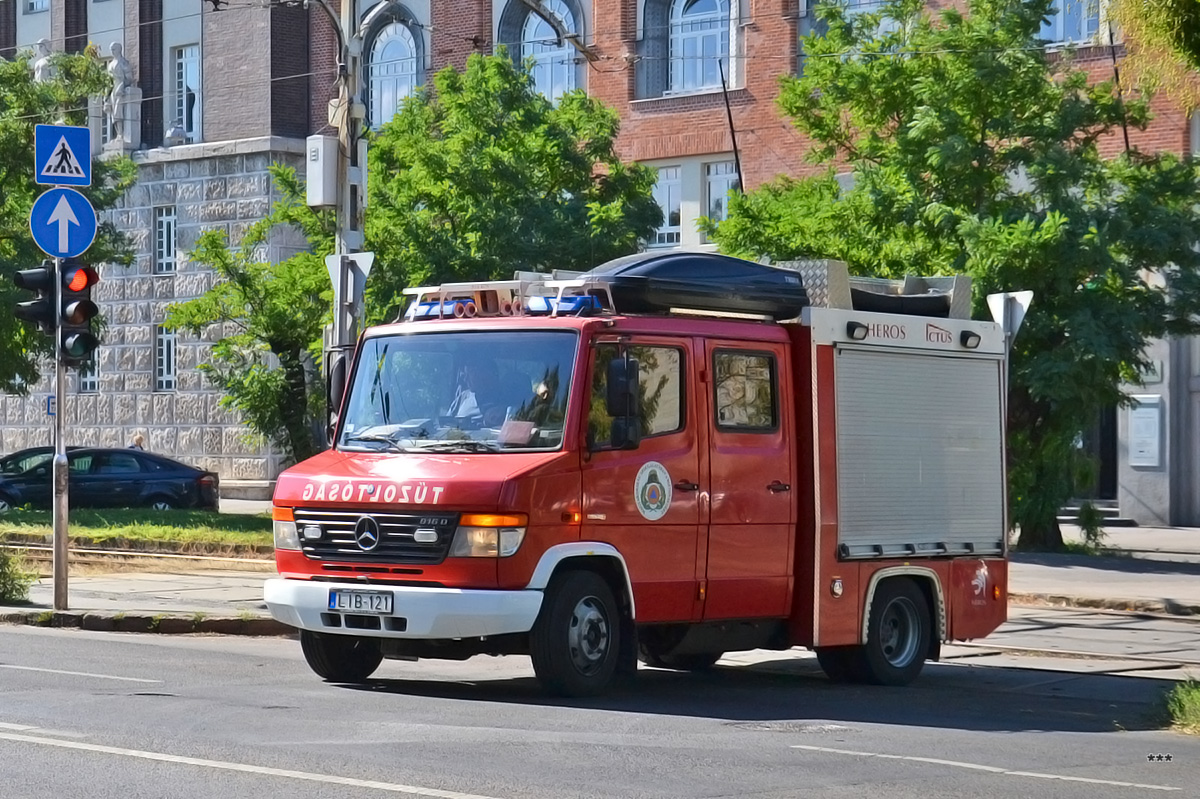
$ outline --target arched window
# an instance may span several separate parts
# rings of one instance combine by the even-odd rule
[[[674,0],[671,11],[670,48],[670,89],[675,92],[701,90],[720,86],[722,67],[728,82],[729,74],[728,63],[730,47],[730,8],[728,0]]]
[[[392,21],[385,25],[374,38],[369,50],[368,73],[369,118],[372,127],[376,128],[392,119],[404,98],[412,94],[418,85],[418,46],[408,25],[398,21]]]
[[[535,90],[555,103],[565,92],[576,89],[576,53],[574,48],[565,41],[560,45],[554,28],[540,15],[530,10],[522,29],[521,44],[521,56],[523,61],[532,60],[532,74]],[[566,4],[561,0],[543,0],[543,7],[568,31],[577,33],[575,18]]]

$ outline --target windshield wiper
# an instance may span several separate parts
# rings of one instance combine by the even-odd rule
[[[381,443],[386,444],[388,449],[395,452],[404,452],[405,448],[400,446],[395,439],[389,436],[376,434],[364,433],[365,434],[352,435],[344,437],[342,443],[361,442]]]
[[[407,451],[426,452],[485,452],[489,453],[500,452],[502,449],[499,444],[489,441],[480,441],[469,439],[462,440],[444,440],[421,443],[407,449]]]

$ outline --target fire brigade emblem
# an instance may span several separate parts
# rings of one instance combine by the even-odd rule
[[[655,521],[663,517],[668,510],[671,502],[671,483],[668,471],[660,462],[648,462],[641,467],[635,479],[634,496],[639,512],[648,520]]]

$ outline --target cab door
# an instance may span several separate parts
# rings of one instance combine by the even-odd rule
[[[639,622],[689,621],[699,617],[697,548],[702,545],[700,498],[707,489],[707,476],[701,472],[695,392],[688,389],[688,380],[696,358],[691,338],[635,335],[618,343],[597,342],[592,348],[590,364],[590,392],[583,466],[583,539],[611,543],[623,556],[630,574]],[[615,450],[608,447],[611,418],[606,414],[605,400],[608,363],[621,355],[624,346],[639,363],[639,388],[643,437],[637,450]]]
[[[788,351],[784,343],[707,340],[705,347],[708,380],[705,423],[708,427],[711,503],[707,546],[705,620],[787,616],[790,596],[796,511],[795,461],[791,396],[780,388],[790,385]]]

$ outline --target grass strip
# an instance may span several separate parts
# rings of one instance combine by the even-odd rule
[[[1166,696],[1167,706],[1173,725],[1179,730],[1196,734],[1200,734],[1200,681],[1189,679],[1176,685]]]
[[[69,536],[73,539],[86,539],[99,544],[127,541],[232,546],[270,546],[272,542],[272,520],[265,515],[225,514],[207,511],[189,510],[154,511],[145,509],[71,509],[69,516]],[[12,510],[0,517],[0,537],[8,535],[52,536],[52,516],[49,510]]]

